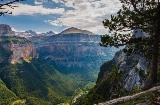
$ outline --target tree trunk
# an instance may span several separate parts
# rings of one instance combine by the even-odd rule
[[[159,50],[159,36],[157,33],[153,38],[154,44],[153,42],[153,47],[152,60],[152,69],[150,75],[150,85],[151,87],[157,83],[157,76],[158,64],[158,60],[159,54],[158,56]]]
[[[159,90],[160,88],[160,86],[156,86],[158,87],[154,87],[148,90],[135,94],[136,95],[127,96],[119,98],[104,102],[96,104],[93,105],[115,105],[122,104],[122,103],[137,99],[145,96],[153,92],[155,92]]]
[[[154,87],[152,86],[156,85],[157,81],[157,77],[158,65],[159,51],[159,40],[160,36],[159,38],[160,34],[160,18],[159,20],[160,16],[160,6],[159,4],[157,11],[156,22],[155,20],[156,28],[155,33],[153,37],[153,45],[152,60],[152,69],[150,75],[150,87]]]

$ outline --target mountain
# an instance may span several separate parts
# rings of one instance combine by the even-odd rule
[[[80,33],[72,33],[68,34],[59,34],[51,36],[44,37],[40,37],[36,39],[36,37],[32,37],[28,39],[33,42],[35,42],[34,43],[36,50],[39,54],[39,58],[44,61],[51,65],[57,70],[61,73],[70,76],[77,81],[77,83],[81,84],[81,85],[80,89],[76,90],[76,94],[73,99],[76,100],[81,94],[85,95],[87,91],[88,91],[95,85],[91,85],[91,84],[95,84],[95,82],[97,78],[100,66],[101,65],[105,62],[112,59],[114,55],[115,52],[119,50],[120,49],[114,48],[105,48],[100,46],[99,43],[101,39],[100,40],[100,35],[91,35]],[[85,86],[89,86],[89,88],[87,87]]]
[[[79,104],[80,105],[91,105],[95,104],[109,100],[136,93],[140,91],[145,87],[147,83],[150,70],[150,63],[147,58],[139,54],[131,54],[129,55],[125,53],[126,48],[117,52],[116,53],[112,60],[106,62],[102,65],[101,65],[96,84],[94,87],[84,99],[83,98]],[[138,38],[140,37],[145,38],[147,37],[147,34],[141,31],[140,29],[136,29],[133,33],[133,37]],[[160,77],[160,74],[158,74],[159,75]]]
[[[15,34],[12,30],[10,26],[5,24],[0,24],[0,36],[13,36]]]
[[[37,44],[37,42],[35,43],[36,49],[39,54],[39,56],[40,58],[45,60],[52,65],[59,71],[62,73],[66,74],[79,73],[89,79],[89,77],[96,78],[97,78],[99,67],[107,60],[113,59],[112,58],[114,54],[118,49],[114,48],[105,48],[100,46],[99,44],[100,40],[100,36],[98,35],[90,35],[78,33],[73,33],[71,34],[60,34],[51,36],[46,39]]]
[[[65,30],[58,34],[71,34],[78,33],[91,35],[95,35],[95,34],[91,32],[86,30],[82,30],[77,28],[72,27],[70,28],[69,28]]]
[[[101,66],[100,70],[96,84],[92,90],[89,93],[79,104],[80,105],[91,105],[109,100],[114,98],[118,98],[119,96],[123,96],[131,94],[135,92],[144,87],[146,79],[148,74],[149,64],[147,60],[143,57],[137,54],[135,54],[128,56],[121,50],[122,51],[117,52],[112,60],[105,63]]]
[[[51,36],[56,34],[52,31],[48,31],[50,32],[42,33],[41,34],[45,36]]]
[[[70,100],[75,93],[75,90],[79,87],[83,85],[78,82],[77,83],[77,79],[74,79],[70,76],[65,75],[59,72],[50,65],[48,64],[43,60],[38,59],[38,54],[35,50],[34,48],[34,44],[23,37],[11,36],[7,35],[11,32],[7,31],[5,34],[8,36],[0,36],[0,92],[1,90],[0,97],[0,105],[10,105],[14,104],[27,105],[50,105],[62,103],[67,102],[69,103]]]
[[[15,64],[13,63],[21,62],[22,58],[25,59],[29,59],[30,57],[30,59],[38,57],[38,55],[34,49],[34,44],[31,42],[25,39],[25,38],[13,36],[1,36],[0,39],[0,52],[1,50],[0,57],[0,62],[6,62],[6,59],[8,63],[10,63]]]
[[[93,87],[98,74],[99,68],[102,63],[107,60],[112,59],[113,55],[118,49],[114,48],[104,48],[99,45],[100,39],[100,35],[90,35],[81,33],[60,34],[49,36],[36,36],[35,34],[36,32],[30,30],[25,32],[30,34],[31,37],[28,37],[29,41],[26,38],[17,36],[1,36],[0,39],[0,84],[2,86],[0,89],[4,89],[6,93],[6,96],[4,96],[4,93],[0,94],[0,100],[3,100],[4,97],[6,100],[0,102],[0,104],[16,104],[39,105],[43,105],[45,104],[50,105],[64,103],[66,102],[69,103],[71,99],[74,99],[73,103],[81,94],[85,94]]]
[[[93,33],[89,33],[93,35],[88,35],[89,31],[86,31],[75,28],[74,29],[73,27],[66,30],[65,30],[61,33],[56,35],[39,37],[30,37],[29,40],[33,42],[37,51],[39,54],[39,58],[44,60],[55,67],[55,69],[64,74],[77,76],[78,75],[82,77],[80,78],[84,81],[95,81],[97,77],[99,71],[100,65],[101,65],[106,61],[112,59],[115,52],[120,49],[112,48],[105,48],[100,46],[99,44],[100,40],[101,40],[100,35],[94,35]]]
[[[24,32],[15,32],[15,36],[24,37],[28,39],[32,37],[38,37],[36,38],[40,37],[51,36],[55,34],[53,31],[51,31],[44,33],[38,33],[32,30],[28,30]]]

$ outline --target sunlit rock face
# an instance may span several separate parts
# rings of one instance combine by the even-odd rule
[[[9,55],[8,62],[13,64],[21,61],[23,57],[23,59],[25,59],[38,57],[38,55],[34,49],[34,44],[26,40],[25,42],[21,42],[22,39],[17,37],[16,36],[16,40],[14,40],[4,42],[3,40],[6,40],[3,38],[5,37],[1,38],[0,45],[1,48],[7,52],[10,52],[10,56],[9,54],[8,57]],[[6,56],[1,55],[1,59],[0,62],[3,62],[4,60],[3,56],[4,57]],[[8,37],[7,36],[8,40],[13,37]]]
[[[14,32],[12,30],[10,26],[9,25],[1,24],[0,25],[0,62],[5,62],[14,63],[12,64],[19,62],[23,59],[33,58],[38,57],[38,55],[34,49],[34,44],[26,39],[21,37],[16,37]]]
[[[36,51],[34,49],[34,44],[30,42],[23,43],[23,44],[18,42],[16,43],[1,43],[0,46],[4,48],[6,50],[11,52],[10,59],[9,57],[8,62],[12,63],[13,64],[19,62],[21,62],[19,61],[23,59],[21,58],[25,59],[29,58],[33,58],[38,57]]]
[[[126,54],[122,51],[116,53],[114,59],[113,59],[115,63],[115,65],[117,65],[119,69],[119,71],[122,71],[123,75],[123,83],[122,83],[125,89],[129,91],[133,89],[135,85],[136,86],[137,86],[141,88],[144,84],[144,79],[145,81],[144,75],[147,75],[148,69],[148,65],[149,65],[146,59],[143,57],[137,54],[132,55],[130,56],[126,56]]]
[[[145,84],[147,77],[146,79],[148,71],[150,64],[149,66],[149,61],[144,57],[139,54],[132,54],[127,56],[125,52],[122,50],[117,52],[116,53],[113,59],[112,59],[110,64],[105,67],[106,68],[105,70],[101,70],[101,72],[100,72],[97,80],[99,80],[103,79],[103,77],[107,76],[108,72],[110,72],[111,68],[110,65],[114,65],[116,65],[118,67],[118,71],[123,73],[122,80],[123,80],[121,84],[127,91],[131,91],[132,89],[136,87],[140,88],[144,87],[146,83]],[[149,35],[141,30],[142,29],[135,29],[133,32],[133,38],[145,38],[149,37]],[[124,48],[127,49],[127,47]],[[133,46],[134,48],[134,45]]]
[[[4,24],[0,24],[0,36],[14,36],[14,33],[9,25]]]

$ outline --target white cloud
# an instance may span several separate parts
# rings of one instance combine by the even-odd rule
[[[34,2],[35,5],[42,5],[43,3],[44,2],[40,2],[36,0]]]
[[[57,3],[63,2],[63,6],[66,7],[70,7],[73,9],[71,10],[66,10],[64,14],[59,18],[58,18],[55,20],[51,20],[45,21],[55,26],[60,26],[75,27],[83,29],[86,29],[93,32],[101,34],[103,33],[103,34],[107,32],[107,31],[103,26],[102,21],[107,18],[111,18],[110,17],[111,14],[115,14],[121,7],[121,4],[119,0],[51,0]]]
[[[17,32],[19,32],[14,28],[12,28],[12,31]]]
[[[103,26],[102,21],[110,17],[111,14],[115,14],[121,7],[121,4],[119,0],[51,0],[55,3],[60,3],[61,6],[62,4],[62,8],[45,8],[43,5],[42,7],[43,3],[47,2],[47,0],[34,0],[35,6],[24,4],[17,3],[19,4],[15,4],[19,6],[20,7],[13,9],[9,9],[12,11],[13,15],[29,15],[40,14],[44,15],[53,14],[53,17],[55,17],[54,14],[60,14],[60,17],[53,18],[53,20],[45,20],[45,22],[47,22],[54,26],[58,26],[75,27],[93,32],[99,34],[103,34],[107,33],[107,31]]]
[[[53,20],[43,20],[46,22],[52,24],[50,25],[58,26],[62,26],[62,25],[61,21],[57,20],[51,21]]]
[[[34,6],[25,4],[21,4],[19,3],[15,5],[19,7],[17,8],[12,9],[8,7],[4,7],[7,9],[2,11],[8,11],[6,10],[12,11],[12,14],[15,15],[29,15],[40,14],[44,15],[53,14],[62,14],[66,11],[65,10],[64,8],[56,8],[52,9],[50,8],[46,8],[41,5]]]

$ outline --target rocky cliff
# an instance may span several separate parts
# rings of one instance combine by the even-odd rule
[[[13,64],[21,61],[23,57],[23,59],[33,58],[37,57],[37,54],[35,50],[34,49],[34,44],[30,42],[24,38],[17,37],[13,37],[3,36],[4,37],[0,37],[0,47],[7,52],[10,52],[10,56],[8,55],[9,56],[8,61],[8,62],[13,63]],[[1,56],[1,58],[0,62],[3,62],[4,61],[3,56]],[[1,53],[3,52],[2,50]]]
[[[134,55],[126,56],[122,49],[121,51],[117,52],[112,60],[105,63],[101,66],[97,81],[95,86],[94,87],[88,94],[78,105],[82,105],[84,104],[91,105],[95,104],[116,98],[120,98],[119,97],[128,95],[138,91],[143,87],[146,79],[148,75],[148,72],[149,64],[145,58],[140,56],[141,55]]]
[[[12,30],[10,26],[9,25],[1,24],[0,25],[0,62],[4,62],[15,63],[19,62],[23,59],[21,58],[25,59],[37,57],[37,54],[35,50],[34,49],[34,44],[27,40],[27,39],[20,37],[16,37],[14,32]]]
[[[14,33],[9,25],[4,24],[0,24],[0,36],[14,36],[15,33]]]
[[[128,91],[131,91],[135,86],[139,86],[137,87],[142,88],[144,86],[144,82],[146,78],[144,77],[147,75],[149,66],[149,62],[143,57],[137,54],[129,55],[131,56],[126,56],[126,55],[123,50],[118,52],[117,52],[114,57],[113,60],[114,63],[113,64],[118,66],[118,71],[123,73],[123,83],[122,83],[124,88]]]
[[[48,61],[52,62],[52,63],[57,70],[59,70],[64,73],[82,72],[86,74],[87,74],[87,70],[90,72],[98,74],[99,67],[107,60],[112,59],[113,55],[117,50],[116,48],[105,48],[100,46],[99,44],[100,40],[100,36],[99,35],[95,35],[81,34],[71,33],[73,34],[62,34],[54,35],[50,37],[43,42],[41,41],[39,44],[35,43],[36,44],[36,48],[41,58],[45,59]]]
[[[111,70],[112,69],[111,66],[113,65],[117,66],[118,70],[119,73],[120,71],[123,75],[122,76],[122,80],[121,84],[125,90],[126,89],[128,91],[134,90],[133,89],[135,86],[139,88],[142,88],[144,85],[145,80],[147,75],[149,66],[149,62],[143,57],[137,54],[129,55],[131,56],[126,56],[126,55],[122,49],[121,51],[117,52],[112,60],[113,61],[108,62],[107,61],[108,65],[102,65],[102,67],[99,73],[99,75],[97,81],[98,82],[99,82],[105,78]]]

